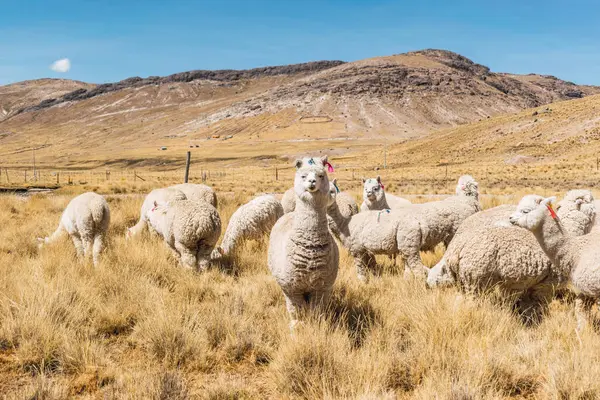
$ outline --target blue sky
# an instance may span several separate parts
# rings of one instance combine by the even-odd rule
[[[426,48],[442,48],[460,53],[499,72],[551,74],[578,83],[600,85],[600,1],[490,1],[314,0],[204,0],[191,1],[35,0],[0,0],[0,84],[44,77],[60,77],[98,83],[116,81],[132,76],[164,75],[194,69],[246,68],[328,59],[353,60]],[[72,67],[67,73],[53,72],[49,67],[55,60],[69,57]]]

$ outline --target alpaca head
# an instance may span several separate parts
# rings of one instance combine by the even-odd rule
[[[453,274],[449,269],[444,260],[441,260],[439,263],[429,270],[426,283],[429,288],[440,287],[445,287],[453,285],[455,282],[455,278]]]
[[[384,186],[381,182],[380,175],[375,178],[363,179],[364,188],[363,191],[363,200],[371,202],[374,202],[382,200],[384,196]]]
[[[38,245],[38,249],[42,249],[43,248],[45,244],[49,243],[50,240],[49,237],[43,237],[45,238],[38,237],[37,239]]]
[[[472,176],[468,175],[464,175],[459,178],[458,183],[456,187],[456,194],[460,196],[461,195],[474,197],[474,198],[478,199],[478,184]]]
[[[574,190],[570,190],[561,201],[557,204],[557,211],[564,212],[574,210],[579,211],[586,215],[592,222],[596,216],[596,211],[593,194],[589,190],[579,189]]]
[[[322,198],[324,202],[328,204],[329,200],[329,194],[330,186],[326,167],[330,165],[327,159],[327,155],[322,157],[307,157],[296,161],[295,165],[297,170],[295,175],[294,188],[297,197],[304,201],[310,201]]]
[[[561,201],[557,204],[557,213],[571,234],[580,235],[589,233],[593,226],[596,216],[596,210],[592,193],[588,190],[577,189],[569,191]]]
[[[557,199],[555,197],[543,198],[542,196],[532,195],[526,195],[519,203],[516,210],[509,218],[511,224],[533,231],[541,227],[544,221],[548,217],[556,220],[558,219],[551,203]]]
[[[148,210],[146,215],[150,221],[154,218],[160,217],[165,215],[171,206],[171,202],[160,202],[154,201],[153,206],[150,210]]]
[[[335,203],[338,192],[339,194],[339,189],[337,185],[337,178],[336,178],[329,182],[329,196],[328,207]]]

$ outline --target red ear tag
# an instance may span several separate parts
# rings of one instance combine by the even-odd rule
[[[384,183],[380,183],[381,188],[384,190],[385,190],[385,188],[383,184]]]
[[[330,173],[333,173],[334,171],[334,169],[332,165],[328,162],[326,162],[325,165],[327,165],[328,169],[329,174]]]
[[[548,204],[546,205],[549,211],[552,218],[556,220],[558,219],[558,217],[556,213],[550,204]]]

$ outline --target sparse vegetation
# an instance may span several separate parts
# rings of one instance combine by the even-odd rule
[[[25,199],[10,195],[0,196],[0,392],[7,398],[154,398],[158,399],[333,398],[595,398],[600,396],[600,384],[595,377],[600,373],[600,336],[592,330],[584,332],[579,343],[574,331],[575,321],[570,297],[552,302],[548,315],[538,325],[526,326],[509,304],[500,303],[492,296],[475,299],[463,297],[456,289],[428,290],[420,280],[404,281],[401,264],[395,267],[387,257],[378,258],[381,268],[367,286],[358,281],[348,253],[341,248],[340,273],[326,314],[310,316],[291,338],[282,292],[266,269],[266,242],[244,244],[230,261],[201,274],[181,269],[158,238],[147,235],[128,243],[123,233],[136,221],[143,197],[135,194],[108,196],[112,217],[107,250],[96,269],[77,260],[72,244],[66,240],[37,252],[35,237],[54,228],[62,211],[74,194],[90,189],[73,185],[49,195],[36,195]],[[225,225],[232,213],[257,191],[284,191],[286,182],[240,182],[234,195],[229,189],[233,182],[228,178],[216,184],[221,216]],[[513,187],[490,187],[480,180],[481,190],[496,193],[502,191],[515,197],[482,197],[484,207],[516,201],[522,194],[539,189],[518,190]],[[159,182],[130,184],[98,183],[97,190],[103,193],[142,193]],[[442,193],[445,188],[431,181],[421,187],[416,179],[404,193]],[[429,267],[442,256],[442,247],[423,256]],[[345,185],[359,199],[361,185],[358,179]],[[562,184],[555,189],[539,191],[543,194],[562,194]],[[390,190],[399,190],[399,180],[387,179]],[[421,196],[411,199],[420,203],[433,197]]]

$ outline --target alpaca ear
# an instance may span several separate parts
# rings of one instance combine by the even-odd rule
[[[378,175],[376,178],[377,182],[380,183],[381,183],[381,177]]]
[[[542,200],[542,204],[545,205],[550,205],[554,202],[556,201],[556,197],[554,196],[550,197],[549,197]]]
[[[295,166],[297,170],[298,169],[302,166],[303,162],[301,159],[297,159],[295,162]]]
[[[332,182],[334,186],[337,185],[337,178],[334,178]]]
[[[584,202],[584,200],[582,199],[577,199],[575,202],[575,203],[579,208]]]
[[[153,207],[157,207],[158,206],[157,201],[154,201],[153,205],[155,206]]]
[[[323,166],[327,165],[328,161],[328,157],[329,156],[325,155],[321,157],[322,165],[325,165]]]
[[[361,177],[362,180],[363,185],[366,181],[367,180],[363,177],[362,179]]]

